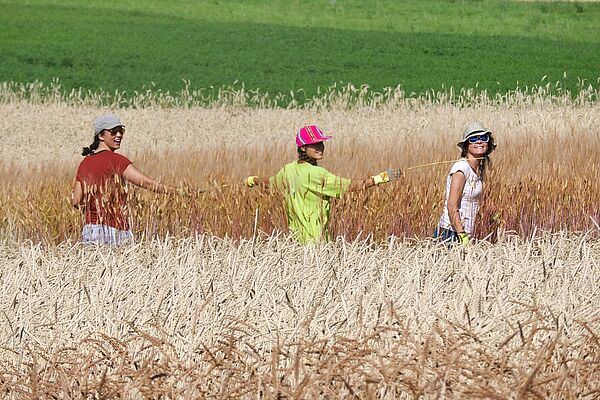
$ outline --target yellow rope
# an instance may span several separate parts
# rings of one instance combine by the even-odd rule
[[[442,164],[453,163],[461,160],[462,159],[459,159],[455,160],[441,161],[423,164],[418,165],[407,168],[403,171],[408,171],[414,169],[422,168],[425,167],[438,165]],[[486,157],[479,157],[474,159],[481,160],[485,158]]]

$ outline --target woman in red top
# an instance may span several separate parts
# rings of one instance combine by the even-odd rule
[[[117,116],[112,114],[98,116],[93,123],[94,135],[93,143],[88,147],[84,148],[82,154],[85,158],[79,165],[73,187],[71,203],[76,207],[82,206],[85,211],[85,223],[82,234],[82,241],[89,243],[100,243],[118,245],[134,239],[127,220],[127,194],[125,188],[125,181],[130,182],[140,187],[160,193],[174,193],[176,188],[161,183],[145,175],[129,159],[115,152],[120,148],[125,131],[125,127]]]

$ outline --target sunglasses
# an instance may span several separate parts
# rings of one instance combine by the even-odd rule
[[[488,143],[490,138],[488,134],[484,134],[482,135],[478,135],[469,137],[468,140],[469,143],[475,143],[479,141],[483,143]]]
[[[122,135],[126,132],[125,131],[124,127],[120,126],[115,127],[110,129],[104,129],[108,132],[113,136],[114,136],[118,133],[121,133]]]

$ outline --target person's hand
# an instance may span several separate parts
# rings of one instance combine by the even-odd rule
[[[470,241],[469,235],[463,232],[462,233],[458,233],[458,235],[459,243],[464,246],[468,245]]]
[[[401,178],[403,175],[402,171],[399,169],[394,170],[390,169],[387,170],[371,177],[376,185],[395,181]]]
[[[191,188],[185,188],[182,192],[183,195],[191,197],[195,197],[206,192],[207,190],[208,189],[199,188],[195,188],[189,187]]]
[[[244,180],[244,184],[248,187],[251,188],[255,186],[256,184],[255,179],[259,177],[257,176],[249,176]]]
[[[389,175],[388,175],[387,171],[385,171],[371,177],[372,178],[375,185],[379,185],[383,183],[386,183],[390,181]]]
[[[173,194],[185,196],[187,196],[191,195],[191,191],[189,187],[185,186],[186,187],[176,187],[174,191],[173,190]]]
[[[387,174],[389,178],[389,182],[393,182],[398,180],[402,178],[404,175],[403,171],[400,169],[389,169],[385,171]]]
[[[495,212],[490,215],[490,223],[500,223],[502,220],[502,214],[499,212]]]
[[[184,184],[184,185],[176,187],[175,189],[170,192],[173,194],[186,197],[193,197],[203,193],[207,190],[195,187],[194,187],[188,184]]]

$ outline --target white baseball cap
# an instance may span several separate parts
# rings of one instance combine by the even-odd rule
[[[125,127],[125,126],[116,115],[112,114],[107,114],[96,117],[93,123],[93,130],[96,135],[104,130],[111,129],[115,127],[120,126]]]

